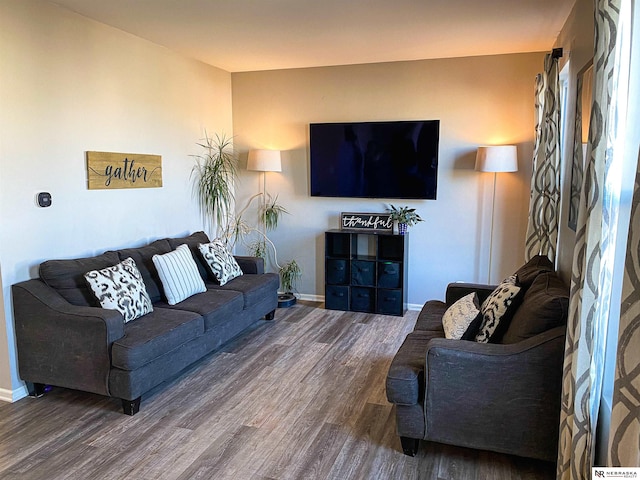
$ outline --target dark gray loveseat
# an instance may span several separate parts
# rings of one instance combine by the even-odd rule
[[[474,341],[445,339],[441,318],[447,308],[464,295],[476,290],[481,303],[493,290],[494,286],[454,283],[448,285],[445,302],[431,300],[425,304],[419,315],[413,332],[408,335],[391,364],[386,383],[387,399],[395,404],[397,428],[404,452],[408,455],[416,454],[419,439],[552,461],[556,460],[561,396],[561,384],[568,303],[568,288],[559,280],[548,258],[537,256],[516,272],[523,290],[505,330],[490,343],[478,343]]]
[[[39,396],[47,384],[121,398],[125,414],[133,415],[138,411],[142,395],[225,343],[262,318],[273,319],[277,303],[278,275],[264,272],[263,259],[249,257],[235,257],[244,273],[223,286],[217,284],[197,249],[198,243],[208,243],[209,239],[203,231],[186,237],[161,239],[143,247],[109,251],[94,257],[71,260],[52,260],[42,263],[39,269],[40,277],[13,285],[12,289],[19,373],[30,388],[30,394]],[[153,304],[153,312],[127,323],[118,311],[101,308],[82,275],[88,271],[109,267],[129,257],[134,258]],[[183,243],[188,245],[207,287],[207,292],[197,294],[173,306],[166,303],[161,282],[152,260],[153,255],[168,253]]]

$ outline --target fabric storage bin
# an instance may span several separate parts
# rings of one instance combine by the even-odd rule
[[[402,290],[396,290],[378,289],[376,312],[381,314],[396,315],[403,315],[403,305]]]
[[[325,308],[329,309],[338,310],[349,310],[349,287],[345,286],[337,286],[329,285],[326,287],[325,304]]]
[[[326,280],[328,284],[339,285],[344,285],[348,284],[349,280],[348,269],[348,261],[343,259],[327,259],[327,265]]]
[[[400,264],[397,262],[379,262],[378,267],[378,287],[387,288],[400,288]]]
[[[351,310],[355,311],[364,312],[373,312],[375,305],[375,289],[371,288],[357,287],[351,287]]]
[[[375,286],[375,262],[371,261],[353,260],[351,263],[351,285],[371,286]]]

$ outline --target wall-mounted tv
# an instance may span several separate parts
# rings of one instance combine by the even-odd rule
[[[439,138],[439,119],[418,121],[404,121],[341,123],[310,123],[310,187],[312,196],[405,199],[436,199]]]

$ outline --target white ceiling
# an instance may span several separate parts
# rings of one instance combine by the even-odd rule
[[[167,47],[184,55],[232,72],[383,62],[550,50],[573,5],[575,0],[54,0],[56,4],[90,18]]]

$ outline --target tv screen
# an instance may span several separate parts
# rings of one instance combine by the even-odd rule
[[[310,187],[312,196],[405,199],[436,199],[439,137],[439,120],[418,121],[365,122],[353,123],[320,123],[310,124]]]

